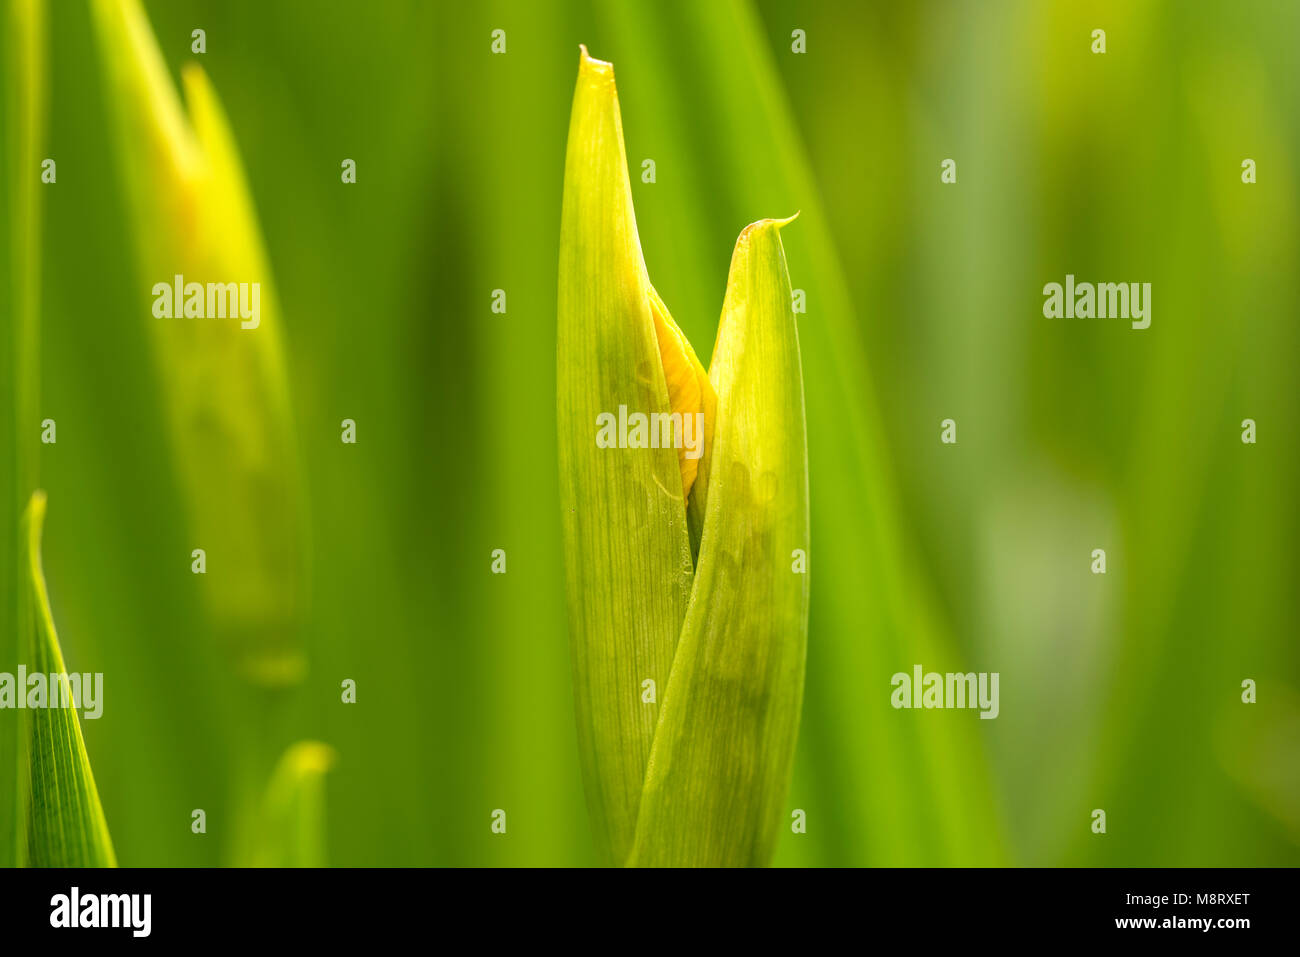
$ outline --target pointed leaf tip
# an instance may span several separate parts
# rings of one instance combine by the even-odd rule
[[[580,76],[591,76],[607,78],[612,81],[614,77],[614,68],[611,62],[600,60],[591,56],[585,44],[580,44]]]
[[[73,695],[53,621],[42,568],[41,543],[47,499],[43,490],[32,494],[22,520],[25,555],[23,579],[29,596],[29,611],[25,625],[29,673],[56,676],[47,688],[44,706],[24,708],[24,754],[19,770],[24,789],[26,848],[24,861],[38,867],[116,867],[116,859],[75,708],[86,701]]]

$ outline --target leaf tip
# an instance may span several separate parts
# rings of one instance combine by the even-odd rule
[[[770,231],[778,233],[781,229],[797,220],[801,211],[797,211],[792,215],[783,219],[767,218],[750,223],[742,231],[737,242],[747,242],[753,235],[766,233]]]
[[[33,525],[39,528],[43,520],[46,511],[48,496],[46,492],[42,489],[37,489],[32,494],[29,500],[28,508],[29,518]]]
[[[27,559],[32,565],[33,574],[38,573],[40,563],[44,521],[47,509],[48,495],[43,489],[37,489],[32,493],[23,517],[23,526],[26,536],[20,536],[19,541],[26,545]]]
[[[592,80],[603,80],[612,82],[614,78],[614,68],[612,63],[593,58],[590,54],[585,44],[579,44],[580,56],[580,76]]]
[[[197,92],[207,92],[210,82],[205,71],[199,63],[191,61],[181,65],[181,82],[188,96],[192,97]]]
[[[323,774],[331,770],[338,761],[338,752],[332,746],[316,741],[301,741],[291,746],[285,756],[286,763],[300,774]]]

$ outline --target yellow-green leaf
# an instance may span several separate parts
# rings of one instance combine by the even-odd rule
[[[187,117],[138,0],[95,0],[93,5],[117,128],[121,163],[141,264],[139,316],[149,326],[176,471],[187,508],[193,546],[204,550],[207,570],[201,585],[214,626],[233,649],[239,669],[260,683],[281,684],[299,679],[306,667],[299,630],[306,600],[305,513],[284,359],[282,318],[253,205],[233,137],[214,90],[200,66],[188,64],[182,75],[189,108]],[[205,310],[226,311],[227,319],[186,317],[174,292],[170,297],[174,318],[159,317],[153,310],[177,276],[183,277],[183,299],[189,301],[191,283],[200,284]],[[232,285],[247,297],[248,319],[226,306]]]
[[[13,673],[26,653],[28,638],[22,628],[28,617],[19,523],[29,495],[37,484],[37,433],[29,426],[38,421],[39,317],[42,186],[34,172],[42,167],[46,104],[47,70],[45,26],[46,6],[43,0],[7,0],[0,11],[0,98],[0,397],[8,408],[0,418],[0,672]],[[0,792],[0,867],[23,864],[26,849],[25,820],[18,787],[1,787]],[[17,768],[24,750],[22,722],[0,722],[0,767]]]
[[[558,285],[557,376],[558,445],[568,608],[579,743],[587,795],[599,846],[608,861],[622,862],[630,849],[645,768],[658,715],[658,693],[666,683],[689,592],[692,568],[686,525],[682,470],[674,448],[597,448],[597,416],[621,412],[669,413],[671,405],[653,310],[657,301],[643,259],[633,208],[613,66],[588,57],[583,48],[573,103],[565,168]],[[679,351],[673,366],[690,368]],[[660,323],[668,341],[676,327]]]
[[[740,866],[768,864],[783,819],[802,702],[809,598],[808,574],[793,560],[794,551],[809,548],[809,497],[802,371],[787,268],[779,231],[784,221],[764,220],[744,229],[735,247],[710,375],[717,397],[716,432],[700,479],[708,483],[698,567],[650,758],[630,864],[642,866]]]
[[[25,586],[30,596],[28,629],[30,654],[26,663],[27,675],[58,675],[59,706],[54,706],[52,686],[44,707],[28,707],[21,710],[26,737],[26,768],[20,768],[19,780],[27,785],[22,797],[26,813],[26,863],[37,867],[93,867],[116,866],[115,855],[86,750],[48,600],[41,561],[41,537],[46,504],[44,492],[35,493],[23,517],[23,535],[27,543],[24,567]],[[17,694],[27,694],[26,688],[15,688]]]

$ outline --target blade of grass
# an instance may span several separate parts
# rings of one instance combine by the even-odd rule
[[[41,537],[46,505],[44,492],[35,492],[22,521],[26,541],[25,582],[33,614],[26,630],[30,644],[28,674],[58,675],[62,707],[53,706],[54,688],[49,688],[49,706],[21,710],[28,743],[27,767],[18,775],[27,787],[27,863],[41,867],[93,867],[116,866],[116,859],[72,698],[65,665],[52,618],[41,563]],[[18,688],[16,692],[24,695],[28,689]]]

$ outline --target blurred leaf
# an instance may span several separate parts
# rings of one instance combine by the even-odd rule
[[[571,119],[565,170],[558,284],[557,381],[562,519],[578,736],[587,794],[599,846],[609,861],[623,862],[631,846],[644,774],[659,706],[642,700],[643,681],[665,685],[687,601],[692,573],[680,469],[674,449],[598,448],[595,442],[597,416],[625,409],[648,414],[669,412],[670,401],[652,313],[653,292],[641,254],[631,196],[613,66],[589,58],[583,48]]]
[[[794,550],[807,554],[809,533],[808,467],[801,366],[788,272],[777,221],[767,220],[746,227],[735,246],[710,376],[718,397],[716,437],[700,474],[708,489],[698,569],[649,762],[631,864],[670,866],[749,866],[769,863],[784,812],[801,711],[808,620],[809,576],[794,564]]]
[[[59,676],[61,706],[54,706],[54,688],[49,688],[46,707],[26,708],[21,711],[28,741],[27,768],[20,768],[19,779],[27,782],[27,864],[40,867],[93,867],[116,866],[116,860],[82,735],[50,609],[41,564],[41,536],[46,504],[44,492],[35,492],[24,515],[23,528],[27,543],[25,577],[34,617],[25,633],[31,636],[31,653],[26,673]],[[27,688],[15,688],[16,694],[27,694]]]
[[[263,797],[255,826],[240,866],[271,867],[321,867],[326,865],[324,777],[338,759],[334,749],[317,741],[301,741],[290,746],[276,765]]]
[[[253,206],[230,128],[213,89],[200,66],[189,64],[182,75],[193,122],[188,122],[138,0],[95,0],[94,10],[117,126],[122,175],[131,204],[140,262],[147,289],[183,276],[185,283],[246,283],[260,287],[260,316],[254,328],[237,319],[183,318],[177,301],[175,318],[155,318],[150,300],[141,295],[136,308],[150,329],[176,469],[189,512],[193,546],[206,552],[207,572],[201,585],[219,634],[232,645],[241,671],[258,682],[274,685],[299,680],[305,667],[299,626],[306,599],[305,514],[282,345],[282,321]]]
[[[2,110],[4,155],[0,169],[4,176],[3,214],[6,227],[7,251],[3,300],[6,315],[12,309],[13,365],[6,364],[5,375],[13,375],[15,420],[23,426],[16,436],[16,448],[4,448],[6,459],[11,452],[16,458],[15,519],[36,484],[36,434],[39,390],[39,336],[41,221],[41,149],[44,138],[46,108],[45,5],[37,0],[6,0],[5,99]]]
[[[3,102],[0,107],[0,273],[0,393],[13,412],[0,417],[0,671],[13,674],[27,646],[23,624],[30,618],[28,590],[23,586],[20,516],[37,481],[36,435],[39,363],[40,223],[40,150],[44,135],[46,98],[45,5],[39,0],[6,0],[3,12]],[[25,852],[25,813],[17,787],[0,785],[0,867],[22,864]],[[13,722],[0,733],[0,767],[17,767],[25,752],[22,722]]]

